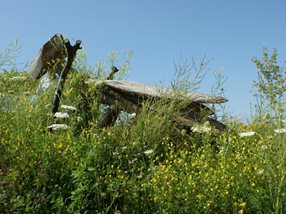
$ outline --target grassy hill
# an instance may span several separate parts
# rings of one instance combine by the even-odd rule
[[[51,132],[47,131],[47,127],[51,122],[50,116],[54,87],[42,94],[35,95],[38,82],[32,79],[24,72],[5,72],[0,75],[0,213],[7,213],[282,213],[286,211],[286,134],[276,132],[279,127],[275,121],[264,122],[258,119],[247,125],[237,123],[233,120],[226,121],[228,128],[225,132],[216,132],[205,123],[192,131],[185,129],[172,119],[179,111],[180,105],[171,101],[169,102],[145,103],[134,124],[124,123],[103,129],[96,128],[101,116],[100,106],[92,88],[87,88],[84,83],[86,75],[75,73],[69,76],[62,99],[62,104],[76,106],[78,110],[63,122],[70,126],[70,129]],[[249,131],[256,132],[244,137],[238,133]]]

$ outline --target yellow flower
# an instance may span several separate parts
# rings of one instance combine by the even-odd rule
[[[246,207],[246,202],[242,202],[242,204],[241,202],[239,206],[243,208]]]
[[[198,194],[196,197],[200,200],[204,197],[203,196],[202,194]]]

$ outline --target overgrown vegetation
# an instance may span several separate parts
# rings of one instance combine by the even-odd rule
[[[262,58],[261,60],[254,58],[253,61],[255,63],[258,70],[258,79],[254,83],[254,87],[256,90],[255,96],[256,96],[258,103],[256,106],[256,108],[258,115],[268,119],[274,119],[281,124],[285,116],[285,101],[286,103],[285,97],[286,85],[285,87],[286,80],[285,69],[277,63],[278,54],[276,49],[273,50],[272,54],[269,54],[269,51],[264,47]]]
[[[264,124],[261,120],[243,126],[230,120],[226,132],[214,134],[206,123],[190,132],[172,120],[184,104],[175,100],[144,104],[134,124],[128,122],[101,130],[96,127],[101,114],[98,98],[101,92],[86,86],[85,82],[90,69],[103,75],[104,69],[102,62],[99,67],[92,69],[79,65],[80,72],[75,72],[70,75],[65,87],[62,103],[78,107],[78,111],[65,121],[72,129],[48,132],[46,128],[49,124],[52,99],[54,88],[34,97],[38,82],[30,78],[26,72],[3,72],[0,77],[0,213],[7,213],[282,213],[286,211],[286,135],[276,130],[281,127],[274,116]],[[284,80],[282,76],[272,74],[282,70],[269,66],[277,61],[266,61],[271,64],[265,69],[262,61],[256,60],[259,71],[269,69],[270,75],[265,77],[275,87]],[[256,84],[260,94],[269,98],[272,104],[271,88],[262,88],[262,78]],[[240,132],[255,131],[255,135],[243,137]],[[280,95],[276,95],[276,101],[280,101]],[[266,112],[270,110],[261,106]],[[277,93],[284,93],[280,89]]]

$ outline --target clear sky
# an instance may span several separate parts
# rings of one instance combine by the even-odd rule
[[[174,63],[179,64],[181,57],[191,60],[193,56],[199,64],[201,57],[213,58],[208,66],[208,73],[200,91],[209,94],[212,86],[215,82],[213,72],[223,69],[228,79],[225,85],[226,96],[229,100],[227,108],[234,116],[245,117],[249,115],[250,109],[250,103],[254,103],[251,93],[252,82],[256,79],[257,73],[255,66],[251,61],[252,57],[261,57],[263,47],[270,49],[277,48],[281,63],[286,59],[286,29],[285,25],[286,17],[286,0],[171,0],[84,0],[80,1],[72,0],[67,1],[53,0],[46,1],[42,0],[0,0],[0,51],[5,48],[18,37],[23,46],[22,56],[18,59],[18,63],[26,63],[31,61],[45,42],[56,33],[60,33],[69,38],[82,40],[87,53],[89,64],[94,65],[101,59],[107,59],[111,51],[115,50],[122,53],[127,50],[134,50],[134,55],[131,61],[131,71],[128,80],[157,84],[163,83],[169,85],[174,76]]]

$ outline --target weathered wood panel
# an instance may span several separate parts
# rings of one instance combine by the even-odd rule
[[[156,101],[162,98],[169,99],[176,98],[184,100],[188,103],[186,108],[190,110],[197,111],[206,110],[212,112],[209,108],[202,104],[220,103],[227,102],[227,99],[223,98],[224,97],[211,96],[200,93],[195,93],[191,92],[187,93],[176,93],[170,89],[162,88],[147,84],[122,80],[97,80],[91,79],[86,83],[95,85],[102,90],[103,98],[103,102],[109,105],[115,104],[117,102],[125,106],[126,110],[131,112],[136,111],[143,101],[149,99]]]
[[[179,95],[175,93],[172,89],[161,88],[153,85],[143,83],[127,81],[123,80],[107,80],[102,82],[110,88],[117,90],[125,91],[136,96],[136,94],[140,96],[144,96],[156,98],[161,98],[162,96],[166,96],[172,98],[170,97],[175,96]],[[224,97],[212,96],[195,92],[190,92],[186,93],[183,93],[182,96],[183,99],[187,99],[194,102],[207,104],[210,103],[216,103],[214,104],[227,102],[227,99],[223,98]]]
[[[50,68],[55,65],[58,61],[64,59],[67,55],[63,36],[60,34],[55,34],[48,42],[43,45],[38,54],[34,59],[31,64],[30,70],[30,74],[33,78],[38,79],[42,77],[48,70]]]
[[[204,104],[228,102],[224,97],[211,96],[200,93],[192,93],[194,92],[184,93],[174,92],[173,90],[164,88],[157,87],[153,85],[122,80],[97,80],[91,79],[86,82],[89,84],[95,85],[102,94],[102,102],[109,105],[117,105],[122,110],[129,112],[138,112],[142,104],[145,100],[157,101],[163,98],[166,99],[173,99],[175,95],[177,99],[184,100],[186,106],[182,110],[184,117],[179,120],[186,125],[191,125],[191,121],[198,122],[207,117],[208,121],[219,130],[223,130],[225,127],[223,124],[208,116],[214,112]]]

